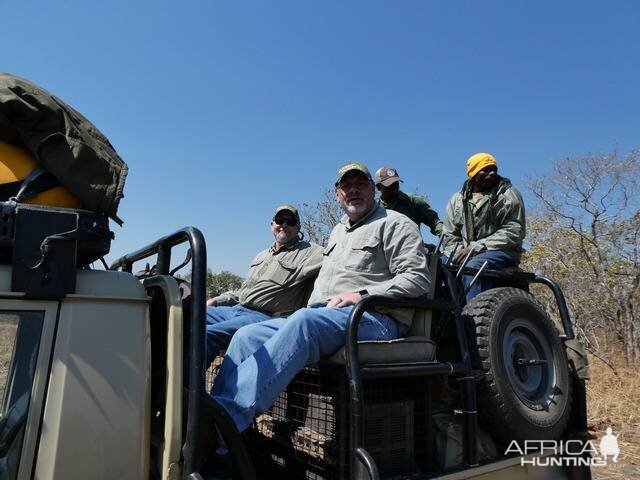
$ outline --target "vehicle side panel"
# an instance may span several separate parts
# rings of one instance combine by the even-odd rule
[[[51,372],[42,424],[41,437],[37,452],[35,478],[68,480],[72,478],[101,479],[148,479],[149,466],[150,354],[148,302],[140,285],[132,276],[129,280],[121,275],[110,276],[104,272],[99,276],[90,278],[84,288],[80,284],[78,291],[86,293],[66,297],[62,302],[51,366]],[[108,292],[117,293],[118,297],[92,296],[91,292]],[[101,281],[107,283],[117,281],[118,287],[100,286]]]

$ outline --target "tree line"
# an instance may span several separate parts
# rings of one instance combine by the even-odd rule
[[[551,171],[546,174],[529,180],[527,187],[535,202],[529,215],[527,236],[528,250],[524,258],[523,268],[541,271],[560,283],[567,299],[578,333],[590,351],[606,360],[620,351],[630,365],[639,361],[640,337],[640,150],[633,150],[625,155],[614,152],[567,158],[554,162]],[[551,299],[545,292],[546,298],[546,303],[551,304]]]

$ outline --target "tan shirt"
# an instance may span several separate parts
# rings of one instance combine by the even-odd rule
[[[414,298],[426,294],[429,288],[430,279],[421,236],[416,224],[403,214],[376,205],[373,211],[363,219],[351,226],[346,214],[333,229],[324,253],[324,260],[309,301],[308,305],[326,304],[333,297],[342,293],[366,290],[372,295],[382,295],[399,298]],[[389,314],[398,322],[401,336],[409,330],[414,311],[407,309],[387,309],[379,308],[381,312]]]
[[[223,306],[239,303],[247,307],[265,311],[271,314],[277,313],[290,312],[303,307],[313,282],[320,268],[323,258],[321,246],[304,241],[296,241],[284,246],[277,252],[271,247],[259,253],[252,262],[246,279],[238,290],[227,292],[215,298],[218,305]]]

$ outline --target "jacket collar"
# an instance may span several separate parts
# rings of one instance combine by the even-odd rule
[[[490,195],[499,194],[503,192],[510,187],[511,187],[511,183],[510,179],[504,177],[500,177],[498,183],[494,189],[486,193],[486,195]],[[469,178],[464,183],[460,192],[463,198],[465,199],[470,197],[472,193],[471,190],[471,183]]]
[[[273,254],[278,253],[285,250],[287,251],[291,251],[295,249],[300,241],[302,241],[298,238],[294,238],[282,246],[282,248],[276,252],[275,247],[275,242],[269,249],[269,253]]]
[[[380,197],[378,200],[378,205],[379,205],[387,209],[393,209],[393,207],[404,201],[408,200],[408,195],[402,191],[399,191],[397,197],[393,203],[388,203],[390,204],[385,203]]]
[[[370,219],[377,215],[384,214],[385,210],[381,205],[376,203],[373,209],[365,216],[353,224],[350,224],[349,218],[345,213],[339,222],[345,226],[347,231],[353,230],[354,229],[365,223]]]

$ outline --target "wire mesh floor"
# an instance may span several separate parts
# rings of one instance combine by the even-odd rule
[[[244,434],[246,444],[252,455],[261,478],[271,477],[307,479],[347,479],[350,475],[349,435],[350,425],[349,391],[344,367],[333,365],[312,365],[300,372],[268,410],[257,416],[252,425]],[[422,377],[369,380],[364,382],[364,422],[365,448],[373,457],[383,478],[410,478],[433,469],[433,447],[428,440],[433,429],[430,413],[431,382]],[[211,387],[223,358],[218,356],[207,373],[207,388]]]

